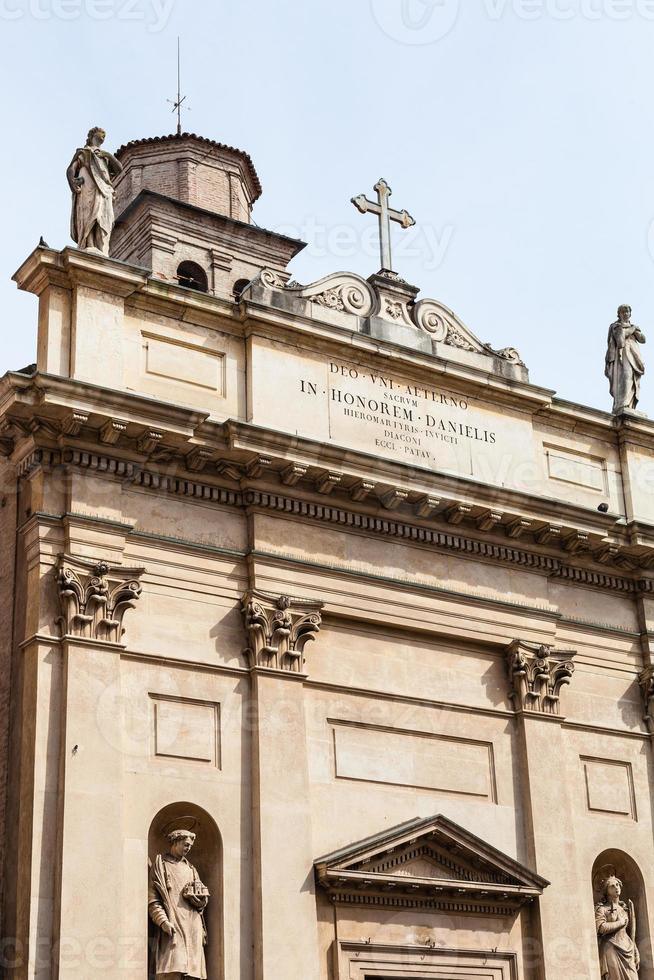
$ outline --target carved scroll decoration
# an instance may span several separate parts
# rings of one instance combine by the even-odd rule
[[[457,315],[443,304],[433,299],[422,299],[413,308],[413,320],[418,328],[431,334],[435,342],[482,354],[494,356],[520,367],[525,366],[517,350],[511,346],[496,350],[489,344],[482,344]]]
[[[507,649],[507,664],[511,685],[509,696],[513,702],[516,711],[533,712],[552,715],[560,715],[560,696],[562,688],[570,683],[575,667],[573,661],[575,650],[555,651],[552,647],[519,640],[514,640]]]
[[[301,673],[304,662],[304,648],[309,640],[314,640],[320,628],[322,603],[305,600],[292,599],[288,596],[276,597],[267,593],[253,590],[245,594],[242,601],[242,610],[249,643],[247,651],[250,667],[259,667]]]
[[[139,580],[145,570],[141,568],[128,568],[102,561],[95,562],[63,554],[59,559],[57,571],[57,584],[62,615],[57,620],[62,636],[74,636],[111,643],[120,643],[125,631],[122,624],[126,611],[135,607],[143,589]]]
[[[310,302],[325,309],[365,317],[370,316],[375,306],[375,297],[372,288],[363,278],[351,273],[336,273],[304,286],[296,282],[288,282],[284,276],[272,270],[266,269],[260,273],[260,283],[269,288],[283,290],[289,297]]]

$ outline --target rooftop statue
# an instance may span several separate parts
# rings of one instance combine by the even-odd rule
[[[646,337],[639,328],[631,323],[631,306],[622,304],[618,309],[618,319],[609,328],[607,350],[605,364],[605,374],[609,381],[610,392],[613,397],[613,413],[617,414],[626,409],[634,410],[639,400],[640,380],[646,370],[637,345],[646,343]]]
[[[109,245],[114,219],[112,178],[121,172],[123,166],[110,152],[100,149],[107,133],[99,127],[95,127],[88,132],[86,145],[76,150],[67,172],[67,177],[72,193],[71,236],[80,249],[97,251],[105,255],[109,255]]]

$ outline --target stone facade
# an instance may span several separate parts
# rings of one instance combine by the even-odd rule
[[[654,425],[632,412],[615,416],[560,400],[532,384],[515,348],[484,345],[452,311],[387,271],[366,280],[344,272],[304,287],[291,281],[285,265],[302,245],[263,231],[243,239],[256,187],[246,156],[215,144],[207,174],[196,166],[193,185],[156,182],[196,161],[197,138],[173,138],[124,148],[112,256],[40,247],[17,270],[16,284],[39,297],[38,368],[0,380],[0,563],[0,755],[5,823],[3,966],[7,978],[148,980],[148,860],[165,851],[167,830],[185,822],[194,829],[193,866],[208,891],[206,963],[210,980],[406,980],[599,980],[594,908],[603,875],[616,873],[636,909],[642,980],[654,980],[650,932],[654,912],[652,806]],[[206,273],[205,289],[186,288],[174,274],[187,259]],[[229,177],[242,181],[242,197],[219,196]],[[223,258],[216,276],[212,264],[217,233]]]

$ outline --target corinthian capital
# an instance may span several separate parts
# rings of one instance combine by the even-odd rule
[[[570,682],[575,669],[573,661],[576,651],[568,650],[555,650],[552,646],[542,645],[520,640],[514,640],[507,649],[507,665],[511,686],[509,696],[513,702],[515,710],[520,711],[553,715],[560,715],[560,695],[562,688]]]
[[[323,603],[315,601],[296,599],[286,596],[277,596],[251,589],[243,596],[242,610],[249,643],[247,653],[251,667],[262,667],[301,673],[304,662],[303,650],[307,642],[314,639],[320,628]]]
[[[124,630],[122,624],[125,612],[134,607],[143,590],[139,580],[144,572],[144,568],[131,568],[62,554],[58,561],[57,578],[61,612],[58,622],[62,636],[75,636],[112,643],[120,643]]]

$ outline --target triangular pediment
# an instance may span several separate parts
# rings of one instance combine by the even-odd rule
[[[432,818],[413,820],[329,854],[315,862],[317,882],[338,900],[360,899],[365,895],[376,896],[375,904],[384,904],[384,897],[396,904],[399,896],[441,903],[449,898],[470,906],[466,912],[482,906],[486,912],[494,908],[507,911],[539,896],[549,882],[441,814]]]

